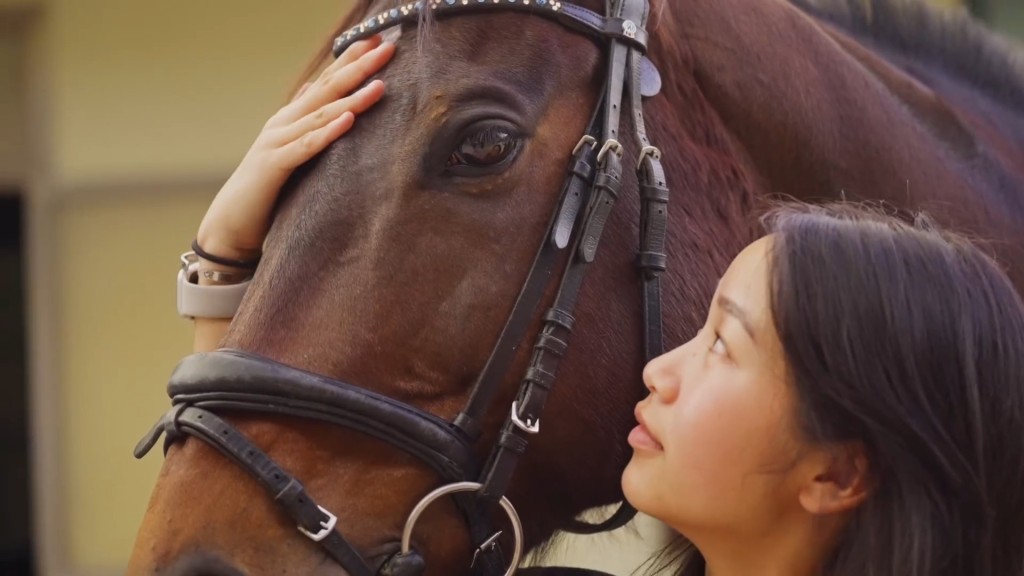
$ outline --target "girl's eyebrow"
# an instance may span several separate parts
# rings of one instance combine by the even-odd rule
[[[716,300],[717,306],[726,313],[732,316],[739,321],[741,325],[752,341],[757,342],[748,312],[733,300],[726,296],[720,294]]]

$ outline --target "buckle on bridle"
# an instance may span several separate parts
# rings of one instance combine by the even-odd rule
[[[498,545],[498,540],[503,533],[503,531],[498,531],[486,540],[475,550],[470,566],[471,568],[475,566],[478,559],[481,553],[489,553],[494,551]]]
[[[637,172],[643,168],[643,161],[649,156],[655,160],[660,160],[662,157],[662,153],[658,147],[648,145],[642,148],[638,156]]]
[[[511,411],[510,418],[514,425],[529,434],[537,434],[540,430],[540,419],[532,420],[528,417],[525,421],[521,419],[518,413],[518,401],[513,401]]]
[[[572,155],[575,156],[585,146],[595,147],[597,140],[592,136],[588,135],[584,135],[577,144],[573,150]]]
[[[320,522],[321,530],[315,533],[309,531],[301,525],[297,526],[297,530],[315,542],[320,542],[326,538],[335,528],[337,521],[337,516],[333,514],[321,506],[317,507],[327,518]]]
[[[602,147],[597,157],[598,163],[602,163],[608,152],[612,151],[621,159],[623,155],[623,147],[620,142],[614,139],[608,139]]]

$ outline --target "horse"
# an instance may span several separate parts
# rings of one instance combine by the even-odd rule
[[[735,254],[758,234],[757,215],[766,200],[782,195],[808,201],[873,200],[907,211],[925,211],[943,224],[987,240],[1017,286],[1024,288],[1024,60],[1016,48],[964,16],[898,0],[652,0],[644,28],[646,57],[631,84],[642,78],[646,120],[670,189],[663,265],[637,280],[636,253],[645,209],[639,180],[626,177],[573,312],[574,330],[541,419],[512,423],[535,429],[507,487],[489,500],[514,502],[524,550],[536,549],[561,530],[577,527],[580,512],[621,501],[619,475],[631,455],[625,440],[635,405],[644,395],[646,301],[639,286],[658,276],[664,347],[678,346],[698,329],[718,278]],[[601,107],[613,48],[554,19],[504,7],[516,0],[494,0],[492,8],[429,17],[434,5],[475,5],[475,0],[438,0],[395,6],[383,0],[358,0],[330,40],[355,26],[383,28],[389,14],[420,9],[428,14],[401,25],[396,59],[380,74],[390,88],[383,102],[359,120],[355,129],[294,174],[282,196],[259,269],[223,343],[242,372],[256,365],[263,380],[314,381],[324,395],[345,393],[358,403],[362,388],[386,414],[394,400],[431,416],[430,431],[458,419],[529,274],[539,246],[549,244],[551,216],[564,202],[566,165],[586,152],[591,113]],[[394,555],[402,535],[423,555],[417,570],[432,575],[467,574],[483,547],[467,525],[465,503],[443,498],[425,510],[416,506],[441,483],[442,469],[364,430],[320,420],[297,417],[317,408],[316,398],[302,398],[301,411],[265,413],[221,398],[224,431],[304,486],[304,493],[332,512],[346,545],[374,571]],[[176,439],[169,447],[133,550],[129,574],[349,574],[295,525],[246,469],[201,441]],[[533,313],[515,343],[468,449],[482,462],[506,436],[520,382],[549,320]],[[608,156],[649,163],[657,152],[626,141]],[[232,381],[233,365],[200,364],[189,378]],[[507,552],[513,542],[497,504],[482,513],[507,533],[496,538]],[[538,300],[546,307],[557,297],[557,275],[541,278]],[[331,58],[330,42],[312,59],[311,74]],[[569,10],[569,2],[534,0],[531,7]],[[603,15],[606,2],[579,0],[579,7]],[[412,509],[422,512],[411,534],[403,534]],[[239,398],[253,382],[239,377],[234,388]],[[562,249],[558,266],[576,257]]]

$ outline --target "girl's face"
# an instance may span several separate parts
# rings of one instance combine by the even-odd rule
[[[771,318],[768,261],[770,237],[751,244],[733,262],[718,285],[705,325],[692,341],[650,362],[642,375],[651,394],[635,408],[639,425],[628,438],[635,452],[621,479],[626,497],[636,508],[665,522],[701,546],[700,536],[721,533],[754,537],[767,533],[782,516],[798,512],[800,484],[799,462],[805,449],[796,424],[794,395],[788,383],[782,349]]]

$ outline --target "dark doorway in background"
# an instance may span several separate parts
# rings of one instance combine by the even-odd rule
[[[0,576],[32,576],[34,572],[32,557],[30,512],[31,500],[29,465],[28,400],[26,365],[26,346],[24,282],[23,205],[17,190],[0,190],[0,512]]]

